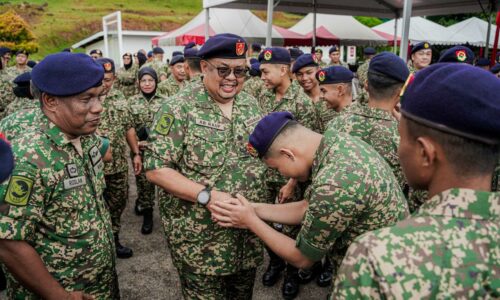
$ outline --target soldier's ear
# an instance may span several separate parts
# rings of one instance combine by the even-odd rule
[[[281,148],[279,151],[281,155],[284,155],[289,159],[293,161],[295,161],[296,158],[295,155],[290,149],[286,148]]]
[[[203,74],[207,74],[209,65],[208,66],[208,62],[204,60],[201,60],[200,63],[201,70]]]
[[[54,112],[56,109],[59,103],[59,99],[56,97],[47,93],[43,92],[41,96],[42,108],[43,106],[46,110]]]

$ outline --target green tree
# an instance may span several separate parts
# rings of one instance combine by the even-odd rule
[[[34,53],[38,51],[39,46],[34,35],[30,29],[28,25],[22,17],[17,14],[12,10],[10,10],[0,15],[0,46],[8,47],[14,51],[21,50],[25,50],[31,53]]]

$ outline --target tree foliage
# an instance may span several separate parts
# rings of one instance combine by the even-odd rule
[[[0,15],[0,46],[10,47],[9,48],[14,51],[21,50],[26,50],[31,53],[34,53],[38,51],[39,46],[34,35],[30,29],[28,25],[22,17],[17,14],[12,10],[10,10]]]

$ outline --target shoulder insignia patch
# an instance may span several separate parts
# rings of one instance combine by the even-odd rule
[[[163,113],[159,119],[155,128],[156,132],[157,132],[162,135],[168,135],[175,119],[175,118],[172,114],[168,113]]]
[[[10,178],[7,191],[5,198],[5,202],[15,206],[26,206],[31,195],[34,183],[33,179],[17,175],[15,175]]]

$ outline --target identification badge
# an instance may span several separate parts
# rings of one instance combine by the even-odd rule
[[[99,150],[96,146],[93,146],[89,151],[89,157],[90,155],[92,165],[95,166],[101,159],[101,154]]]
[[[65,179],[64,182],[64,188],[66,189],[70,189],[85,185],[86,184],[86,180],[84,176],[80,176],[80,177]]]
[[[168,135],[168,134],[175,119],[175,117],[171,114],[167,113],[163,113],[157,123],[155,127],[155,129],[159,134],[164,135]]]
[[[76,165],[77,164],[67,164],[66,167],[67,172],[69,176],[69,177],[73,178],[78,176],[78,169]]]
[[[219,130],[225,130],[225,125],[214,122],[204,120],[200,119],[196,119],[195,121],[196,125],[202,126]]]
[[[260,121],[262,117],[260,116],[257,116],[253,117],[245,121],[244,122],[244,123],[246,127],[250,127],[254,125],[259,121]]]

